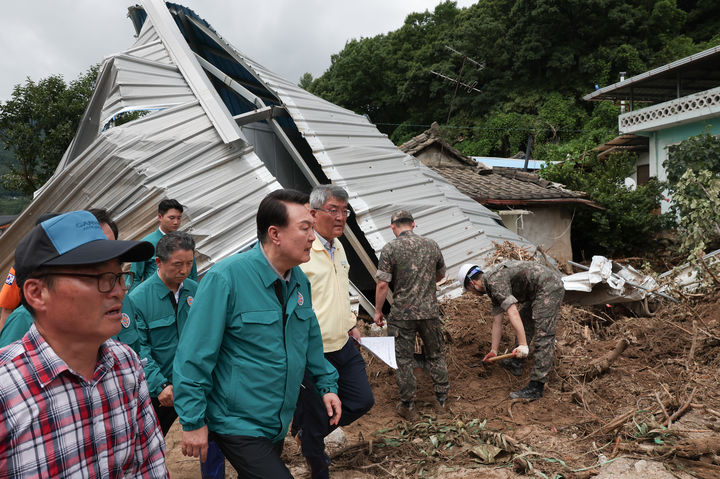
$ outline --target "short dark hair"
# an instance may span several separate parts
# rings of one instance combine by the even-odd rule
[[[158,208],[158,214],[159,214],[164,216],[170,209],[175,209],[183,213],[184,209],[182,205],[178,201],[174,199],[164,199],[159,203]]]
[[[116,240],[118,239],[119,235],[119,231],[117,225],[111,218],[107,210],[98,208],[94,208],[87,211],[94,215],[100,225],[105,224],[109,226],[113,233]]]
[[[258,240],[262,243],[266,243],[268,230],[269,226],[283,227],[287,226],[289,221],[286,204],[289,203],[304,205],[309,202],[309,195],[299,191],[291,189],[280,189],[270,193],[261,201],[256,218]]]
[[[193,238],[188,233],[177,231],[164,235],[158,242],[156,246],[156,256],[164,263],[169,259],[173,252],[180,250],[189,250],[194,252],[195,248],[195,243]]]
[[[20,295],[20,304],[25,307],[30,314],[34,317],[35,315],[35,310],[28,303],[24,294],[24,284],[27,279],[36,278],[40,279],[45,283],[49,290],[53,290],[55,277],[51,275],[44,276],[44,273],[53,271],[53,267],[46,267],[34,272],[27,278],[17,279]]]
[[[410,219],[406,218],[401,218],[395,221],[391,222],[397,226],[407,226],[411,227],[412,226],[414,221]]]

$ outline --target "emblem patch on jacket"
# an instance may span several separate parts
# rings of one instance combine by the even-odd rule
[[[128,314],[126,313],[122,313],[121,320],[121,324],[124,328],[128,328],[130,325],[130,318]]]
[[[188,296],[187,298],[187,302],[188,306],[192,306],[193,301],[193,297],[192,296]]]
[[[304,299],[301,293],[299,291],[298,294],[298,305],[301,306],[304,304]]]

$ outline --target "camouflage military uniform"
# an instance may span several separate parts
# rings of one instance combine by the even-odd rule
[[[531,261],[507,261],[484,272],[482,278],[485,289],[493,304],[493,315],[501,314],[515,303],[521,317],[528,343],[534,339],[534,365],[530,379],[544,384],[553,362],[555,337],[558,313],[564,294],[564,288],[559,275],[547,267]]]
[[[432,240],[415,234],[411,231],[404,231],[393,241],[385,245],[381,253],[376,275],[378,279],[389,283],[393,282],[393,305],[388,318],[388,330],[395,338],[396,357],[398,368],[396,376],[401,400],[406,403],[413,402],[416,390],[414,349],[416,333],[420,334],[424,344],[425,361],[424,366],[432,378],[436,396],[444,401],[449,389],[449,384],[445,358],[442,328],[436,294],[436,275],[445,273],[445,263],[438,245]]]

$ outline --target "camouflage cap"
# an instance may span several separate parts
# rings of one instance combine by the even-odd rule
[[[391,218],[391,223],[395,223],[396,222],[405,220],[406,221],[414,222],[414,219],[412,215],[409,211],[405,210],[399,210],[395,212],[394,212]]]

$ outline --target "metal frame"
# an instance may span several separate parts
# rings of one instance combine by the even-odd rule
[[[241,85],[236,81],[196,53],[196,57],[203,68],[242,98],[258,107],[258,110],[234,117],[240,126],[265,119],[306,179],[314,187],[320,185],[319,180],[310,169],[285,132],[275,118],[274,112],[281,111],[286,112],[284,107],[267,106],[260,98]],[[370,275],[374,278],[377,271],[377,267],[372,259],[362,246],[359,239],[346,223],[344,230],[344,235],[353,248]],[[205,34],[213,34],[212,39],[221,44],[210,29],[204,28]],[[367,308],[367,304],[373,305],[365,297],[365,302],[360,302]],[[392,293],[388,292],[388,300],[392,305]],[[201,26],[194,19],[190,19],[196,26]],[[374,314],[374,306],[370,312]]]

